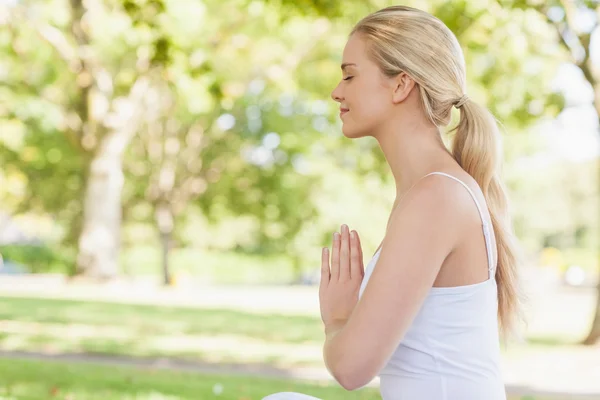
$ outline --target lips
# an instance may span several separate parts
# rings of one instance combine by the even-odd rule
[[[345,108],[340,108],[340,117],[345,114],[345,113],[349,111],[349,109]]]

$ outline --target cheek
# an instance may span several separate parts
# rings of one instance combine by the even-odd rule
[[[383,118],[386,113],[387,105],[379,99],[375,93],[365,93],[365,95],[358,98],[358,103],[356,108],[357,112],[354,116],[354,120],[358,122],[362,125],[370,125],[375,124]]]
[[[374,83],[370,82],[362,85],[357,85],[353,91],[353,102],[356,103],[355,107],[362,118],[370,118],[381,114],[386,109],[386,105],[384,101],[384,94],[379,86]]]
[[[357,81],[357,84],[348,86],[345,95],[350,109],[349,113],[343,117],[343,133],[350,137],[361,136],[377,128],[380,123],[384,119],[389,106],[385,101],[384,94],[378,85],[371,83],[367,84],[362,82],[359,85]]]
[[[358,97],[357,101],[355,101],[349,113],[343,117],[342,131],[346,137],[362,137],[377,129],[377,127],[383,119],[383,115],[381,105],[367,97]]]

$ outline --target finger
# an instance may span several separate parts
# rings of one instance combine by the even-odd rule
[[[333,236],[333,241],[331,259],[331,280],[335,281],[339,280],[340,272],[340,234],[336,231]]]
[[[364,277],[364,260],[363,256],[362,247],[360,239],[360,237],[356,231],[355,230],[356,236],[357,244],[359,252],[360,268],[360,272],[362,274],[360,275]]]
[[[328,286],[330,278],[329,255],[329,248],[323,248],[322,251],[321,270],[320,291],[324,289]]]
[[[348,226],[344,224],[341,228],[342,232],[341,234],[340,257],[340,270],[339,281],[346,281],[350,279],[350,242],[349,231]]]
[[[352,279],[361,278],[360,251],[358,245],[358,240],[356,231],[353,230],[350,235],[350,278]]]

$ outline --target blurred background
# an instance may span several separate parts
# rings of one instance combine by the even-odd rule
[[[394,183],[375,139],[348,140],[342,135],[336,105],[328,96],[341,77],[341,54],[350,29],[362,16],[393,3],[387,1],[279,0],[0,0],[0,399],[259,399],[275,391],[294,390],[328,399],[377,399],[377,380],[356,392],[344,392],[328,375],[321,358],[322,333],[317,294],[320,251],[343,222],[360,233],[367,262],[381,240],[394,197]],[[417,0],[401,2],[430,12],[445,22],[458,38],[466,55],[469,97],[489,107],[502,124],[504,166],[502,176],[508,187],[514,226],[525,256],[521,272],[526,301],[522,334],[503,346],[502,365],[510,399],[600,399],[599,230],[600,9],[597,1],[539,0]]]

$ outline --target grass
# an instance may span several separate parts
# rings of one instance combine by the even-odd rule
[[[96,302],[55,299],[17,298],[3,297],[0,303],[0,319],[6,320],[55,324],[83,324],[97,327],[115,325],[121,327],[126,323],[130,328],[142,334],[176,333],[217,335],[226,334],[242,335],[261,338],[270,341],[278,341],[296,343],[322,340],[322,329],[320,320],[316,317],[306,316],[274,315],[255,314],[234,310],[210,309]]]
[[[321,365],[322,325],[318,317],[256,314],[232,310],[206,309],[48,299],[19,298],[3,297],[0,302],[0,349],[55,352],[81,352],[136,356],[167,356],[213,362],[267,363],[283,367],[293,365]]]
[[[190,248],[177,248],[172,250],[170,257],[171,269],[176,276],[190,276],[205,283],[234,284],[279,284],[289,282],[295,278],[291,259],[286,256],[270,256],[245,254],[233,252],[210,251]],[[133,276],[158,276],[162,275],[161,258],[161,248],[153,246],[138,246],[124,250],[120,258],[120,264],[126,273]]]
[[[380,399],[377,389],[366,388],[353,392],[348,392],[340,387],[330,383],[300,383],[289,380],[258,378],[254,377],[209,375],[168,371],[82,364],[70,364],[58,362],[0,359],[0,400],[44,400],[48,399],[93,400],[206,400],[210,399],[227,400],[257,400],[269,394],[282,391],[295,391],[330,400],[371,400]]]
[[[267,364],[281,368],[300,366],[310,366],[323,367],[322,356],[323,331],[320,319],[316,316],[257,314],[237,310],[110,303],[105,302],[9,297],[0,297],[0,350],[10,350],[61,353],[85,353],[147,357],[173,357],[191,361],[218,363],[248,363]],[[527,348],[536,347],[540,350],[571,342],[547,335],[532,337]],[[518,357],[522,346],[511,345],[507,353],[508,357]]]
[[[215,363],[260,363],[283,369],[301,365],[322,367],[322,326],[318,316],[265,315],[233,310],[127,304],[40,298],[0,297],[0,350],[14,350],[55,353],[95,353],[109,355],[172,357],[191,361]],[[5,360],[0,359],[0,400],[17,399],[51,399],[55,391],[59,399],[147,399],[151,400],[180,399],[261,399],[265,394],[280,391],[298,391],[326,399],[374,399],[376,392],[362,391],[350,394],[338,388],[260,378],[210,376],[131,368],[119,368],[61,363]],[[536,350],[528,346],[527,351],[539,352],[551,349],[544,343],[539,343]],[[211,391],[223,387],[223,392],[218,396]],[[508,356],[521,356],[511,351]]]
[[[229,376],[151,369],[143,369],[121,366],[110,366],[48,361],[38,361],[14,359],[0,359],[0,400],[7,400],[183,400],[258,400],[269,394],[279,392],[298,392],[328,400],[380,400],[379,390],[375,388],[363,388],[356,391],[349,392],[331,382],[300,382],[289,379],[280,379],[244,376]],[[509,400],[545,400],[537,397],[525,396],[523,397],[509,397]]]
[[[248,254],[232,251],[207,250],[194,248],[174,248],[170,254],[170,267],[175,276],[192,277],[196,280],[206,283],[231,284],[278,284],[292,282],[295,277],[292,259],[285,255],[274,255]],[[72,270],[75,260],[75,254],[72,249],[46,246],[13,245],[9,246],[0,246],[0,255],[6,260],[19,264],[26,270],[33,273],[62,273],[69,274]],[[141,276],[158,278],[162,277],[162,250],[160,246],[142,245],[133,247],[126,247],[120,253],[119,262],[122,274],[137,277]]]

